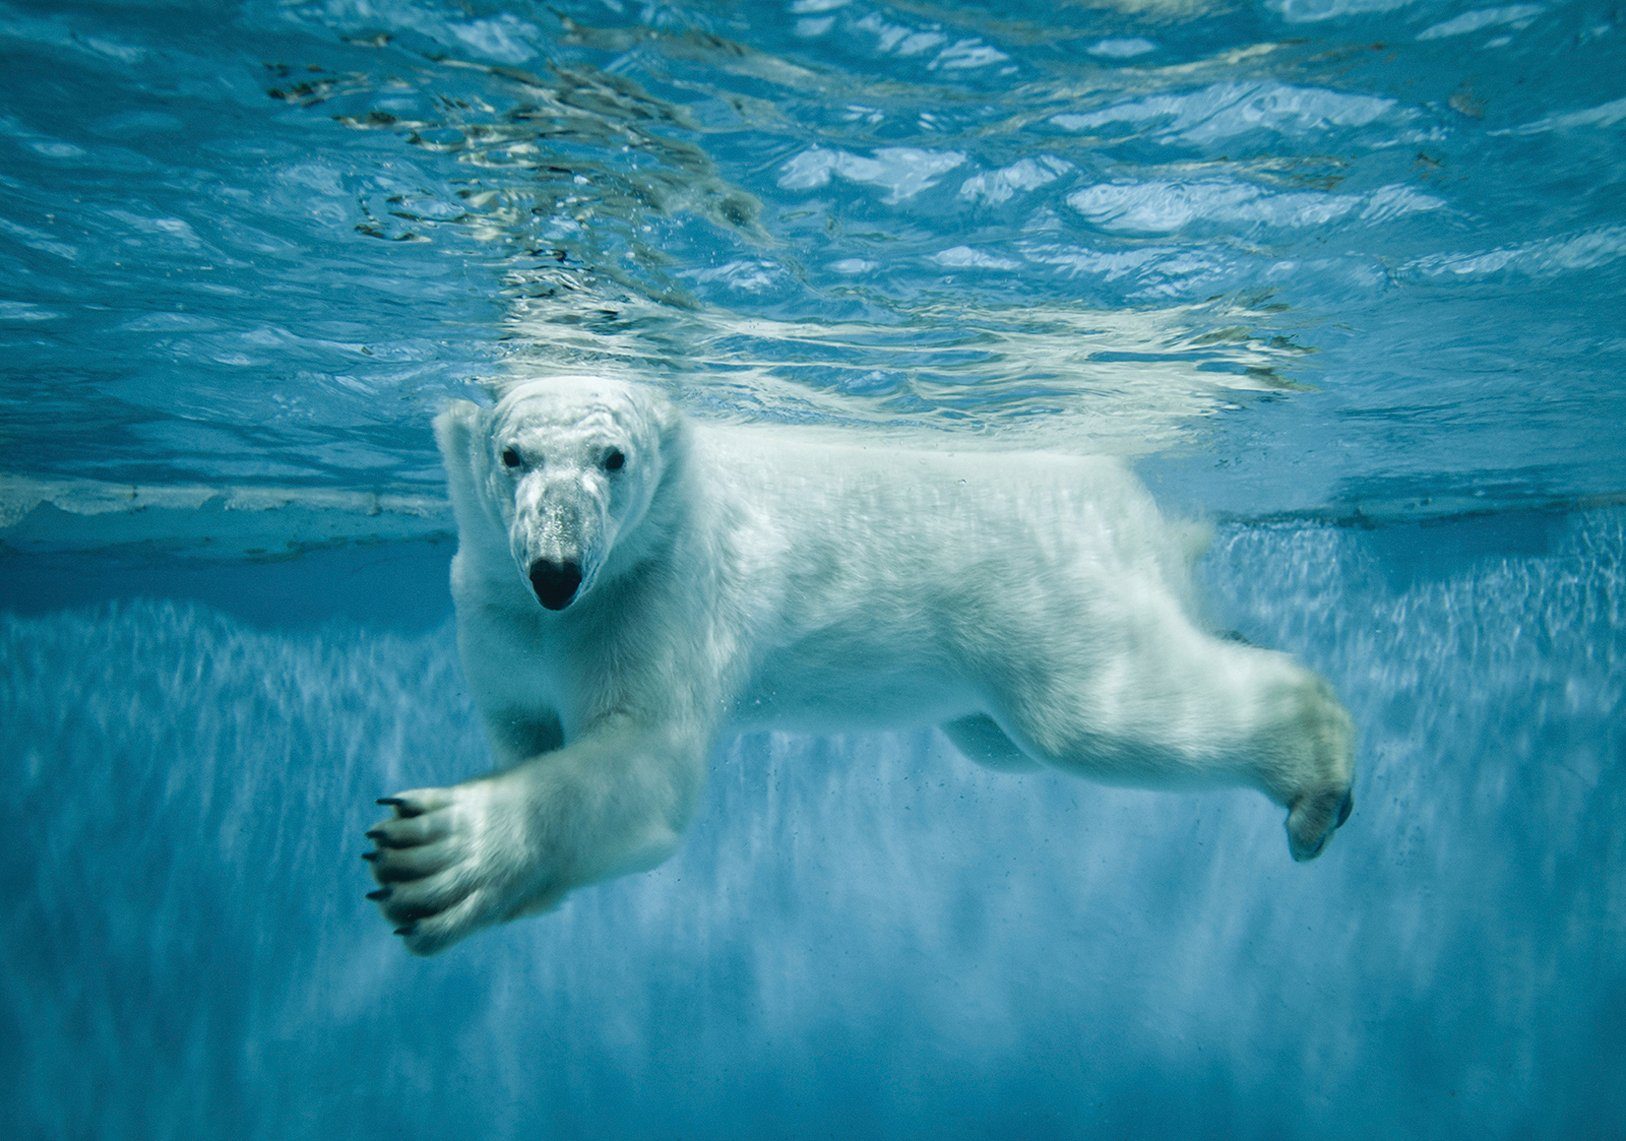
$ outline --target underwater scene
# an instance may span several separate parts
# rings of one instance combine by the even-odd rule
[[[9,807],[0,857],[0,1133],[7,1137],[1606,1137],[1626,1134],[1626,39],[1626,9],[1602,0],[1477,5],[1469,0],[685,0],[0,0],[0,761]],[[410,955],[366,896],[377,797],[472,778],[494,764],[459,648],[448,574],[459,539],[431,421],[458,398],[486,406],[509,379],[560,371],[637,376],[700,422],[832,435],[875,449],[1108,456],[1133,468],[1168,514],[1208,529],[1193,588],[1209,629],[1290,654],[1330,682],[1355,723],[1354,812],[1318,860],[1290,859],[1278,807],[1251,791],[1144,790],[971,764],[940,731],[748,732],[719,743],[678,849],[655,869],[578,889],[553,912],[488,928],[430,959]]]

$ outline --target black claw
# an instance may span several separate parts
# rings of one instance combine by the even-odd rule
[[[392,894],[392,889],[388,887],[384,887],[366,893],[366,898],[375,901],[382,901],[388,899]]]
[[[364,835],[366,838],[377,841],[383,840],[386,836],[385,831],[381,828],[367,831]]]
[[[375,862],[381,858],[382,853],[375,851],[370,851],[362,854],[361,859],[371,862]]]
[[[405,803],[401,798],[395,797],[385,797],[376,799],[376,804],[381,806],[394,807],[403,805]]]
[[[394,934],[400,936],[409,936],[415,933],[416,926],[415,922],[398,927],[394,930]]]

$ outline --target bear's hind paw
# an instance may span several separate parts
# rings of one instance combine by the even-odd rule
[[[1322,852],[1333,833],[1347,821],[1353,809],[1353,796],[1350,787],[1319,790],[1301,795],[1292,805],[1286,823],[1290,852],[1295,861],[1304,862],[1315,858]]]

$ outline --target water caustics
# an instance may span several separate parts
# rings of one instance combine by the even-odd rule
[[[530,364],[609,362],[674,383],[704,413],[953,434],[957,441],[1158,455],[1197,504],[1239,515],[1421,509],[1426,495],[1474,508],[1618,495],[1622,436],[1595,429],[1622,416],[1620,329],[1611,315],[1626,269],[1618,196],[1621,46],[1610,9],[1582,4],[1466,11],[1440,5],[1316,5],[1239,10],[1176,4],[1111,9],[802,2],[758,7],[247,3],[205,22],[180,7],[10,6],[0,24],[10,70],[0,240],[7,271],[0,387],[14,500],[58,498],[62,481],[342,489],[375,495],[433,493],[439,477],[424,422],[443,395]],[[64,414],[77,425],[71,454],[48,446]]]

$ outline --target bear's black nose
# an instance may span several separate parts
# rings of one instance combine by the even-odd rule
[[[582,579],[580,564],[573,562],[560,563],[547,560],[538,560],[530,566],[529,578],[538,599],[545,608],[556,611],[564,609],[574,597]]]

